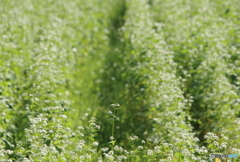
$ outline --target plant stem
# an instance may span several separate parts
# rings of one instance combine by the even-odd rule
[[[113,118],[112,131],[112,135],[114,138],[114,131],[115,119],[115,109],[114,107],[113,114]]]

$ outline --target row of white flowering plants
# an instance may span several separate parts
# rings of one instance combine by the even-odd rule
[[[201,162],[222,161],[235,162],[240,161],[240,18],[239,14],[240,6],[238,0],[223,1],[219,0],[108,0],[104,1],[94,0],[74,0],[70,1],[62,0],[23,0],[18,1],[0,0],[0,162],[139,162]]]

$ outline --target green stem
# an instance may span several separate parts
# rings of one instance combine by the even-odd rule
[[[114,132],[115,120],[115,110],[114,108],[113,114],[113,118],[112,131],[112,135],[114,138]]]

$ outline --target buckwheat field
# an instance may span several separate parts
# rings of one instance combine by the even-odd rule
[[[210,162],[219,160],[230,162],[240,162],[240,157],[240,0],[135,0],[30,0],[0,0],[0,162]],[[219,159],[211,158],[210,154],[235,155]]]

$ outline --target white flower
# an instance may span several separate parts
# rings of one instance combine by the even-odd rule
[[[113,112],[112,111],[108,111],[108,115],[111,116],[113,116]]]
[[[97,142],[93,142],[92,146],[93,145],[94,146],[98,146],[100,144]]]
[[[102,162],[102,157],[98,157],[98,162]]]
[[[77,52],[77,49],[76,48],[72,48],[72,52]]]
[[[151,150],[147,150],[147,155],[153,155],[153,151]]]
[[[95,125],[96,129],[100,129],[102,127],[99,125]]]
[[[220,146],[219,145],[217,141],[215,141],[212,143],[216,146]]]
[[[6,150],[7,155],[8,154],[12,154],[14,152],[11,150]]]
[[[128,158],[126,156],[122,155],[118,156],[117,155],[117,159],[120,161],[125,160]]]
[[[105,147],[101,149],[103,153],[104,152],[106,152],[110,149],[107,147]]]
[[[110,138],[111,141],[115,139],[114,138],[112,135]]]

